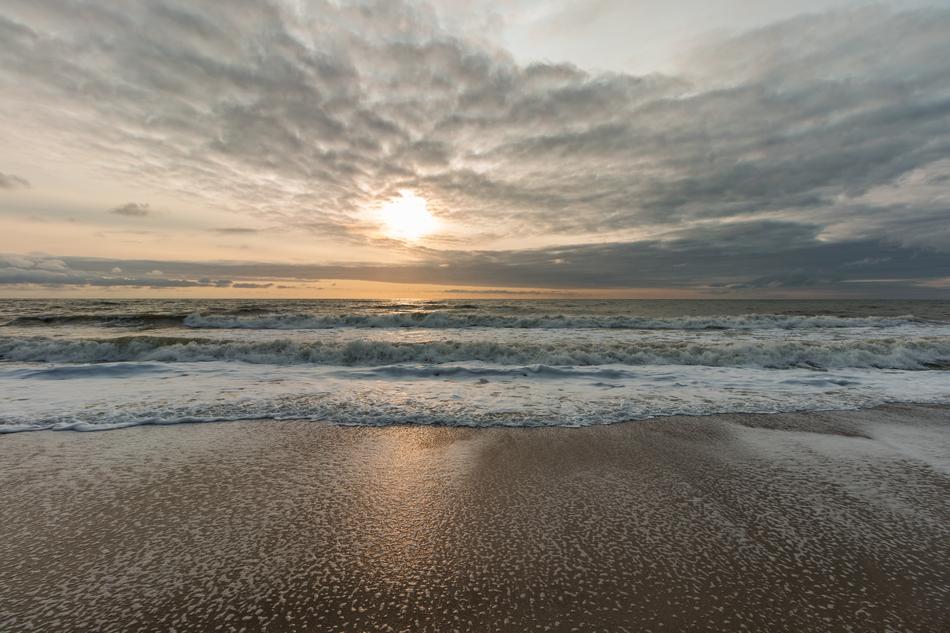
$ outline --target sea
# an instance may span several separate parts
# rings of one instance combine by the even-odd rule
[[[138,425],[243,420],[303,419],[343,425],[554,426],[574,427],[635,421],[660,416],[854,409],[889,403],[950,403],[950,301],[513,300],[1,300],[0,305],[0,432],[43,430],[99,431]]]

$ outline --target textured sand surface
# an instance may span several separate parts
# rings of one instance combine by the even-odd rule
[[[905,406],[855,412],[674,418],[582,429],[345,428],[307,422],[257,422],[134,428],[103,433],[37,432],[0,437],[0,631],[922,631],[950,631],[950,409]]]

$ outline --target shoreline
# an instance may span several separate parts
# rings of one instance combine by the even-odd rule
[[[338,426],[325,423],[271,420],[136,426],[105,433],[12,433],[0,440],[4,501],[0,510],[0,629],[62,631],[187,630],[307,631],[750,630],[762,631],[939,630],[950,628],[950,409],[944,405],[885,405],[861,410],[669,417],[584,427],[534,427]]]

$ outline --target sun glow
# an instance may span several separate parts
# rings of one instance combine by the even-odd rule
[[[435,231],[438,224],[437,220],[428,209],[426,200],[410,191],[402,190],[399,198],[394,198],[387,202],[380,210],[381,218],[387,235],[392,238],[406,240],[416,240]]]

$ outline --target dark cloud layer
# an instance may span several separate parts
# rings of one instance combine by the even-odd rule
[[[0,256],[0,285],[19,285],[28,284],[46,287],[81,286],[100,287],[183,288],[197,287],[216,288],[226,288],[235,285],[231,280],[206,278],[191,279],[168,277],[153,267],[147,271],[131,264],[132,271],[125,271],[115,264],[121,262],[109,260],[113,263],[107,270],[91,269],[71,265],[70,258],[61,258],[10,256],[4,257]]]
[[[341,240],[359,238],[361,209],[404,187],[426,196],[435,212],[482,235],[569,239],[576,235],[602,244],[497,253],[416,249],[420,263],[389,268],[370,265],[346,269],[364,279],[546,286],[700,286],[727,289],[840,284],[857,277],[931,279],[950,274],[950,91],[950,10],[932,9],[896,13],[882,8],[804,16],[710,45],[697,53],[688,77],[596,74],[565,64],[517,65],[508,54],[442,28],[427,5],[399,0],[288,3],[241,0],[234,2],[10,0],[0,15],[0,91],[47,106],[28,115],[100,157],[129,178],[161,182],[285,228],[314,230]],[[129,203],[114,212],[144,216],[148,206]],[[640,241],[621,241],[618,235],[636,233]]]
[[[50,264],[37,263],[32,268],[53,267],[53,271],[32,270],[12,257],[10,265],[18,269],[0,269],[0,283],[43,283],[103,285],[212,285],[211,278],[242,279],[220,283],[232,288],[264,288],[278,280],[310,281],[340,279],[358,279],[383,282],[440,284],[478,287],[492,279],[492,291],[459,288],[450,292],[505,294],[505,288],[592,289],[669,288],[716,294],[741,291],[817,290],[857,296],[872,296],[881,292],[897,296],[935,296],[950,278],[950,253],[878,240],[825,243],[813,239],[819,228],[787,223],[768,221],[739,225],[727,225],[711,231],[689,230],[658,240],[509,251],[436,251],[419,263],[399,265],[304,265],[243,262],[186,262],[63,257]],[[156,269],[163,271],[163,279],[148,277]]]

